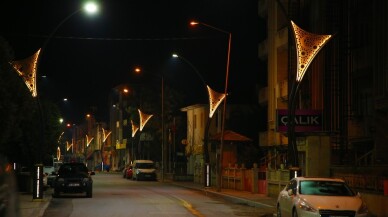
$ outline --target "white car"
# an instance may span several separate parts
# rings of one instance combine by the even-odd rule
[[[342,179],[328,178],[319,178],[297,177],[291,180],[279,194],[277,201],[277,217],[335,217],[364,217],[368,216],[368,210],[359,193],[355,193]]]
[[[157,180],[156,170],[154,162],[151,160],[135,160],[133,164],[132,179],[135,180]]]

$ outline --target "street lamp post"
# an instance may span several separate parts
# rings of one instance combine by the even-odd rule
[[[139,128],[139,126],[135,125],[133,121],[134,120],[131,120],[132,134],[131,133],[132,139],[131,155],[131,162],[133,162],[134,158],[134,138]]]
[[[161,156],[162,160],[161,167],[161,179],[163,183],[164,181],[164,157],[165,139],[165,132],[164,113],[164,77],[162,73],[161,75],[161,128],[162,134],[161,143]],[[143,70],[139,67],[136,67],[135,69],[135,73],[141,73],[142,71]],[[142,128],[142,126],[141,125],[140,128],[140,132]]]
[[[173,53],[172,56],[173,58],[177,58],[181,59],[191,67],[201,80],[204,86],[206,87],[207,85],[203,77],[198,70],[189,60],[182,56],[176,53]]]
[[[221,191],[222,186],[222,167],[223,155],[224,137],[225,125],[226,115],[226,111],[227,97],[226,97],[228,89],[229,72],[230,60],[231,44],[232,36],[231,32],[226,31],[224,30],[205,23],[192,21],[190,25],[194,26],[199,24],[217,31],[228,35],[228,48],[227,53],[226,70],[225,77],[224,94],[225,96],[223,104],[222,122],[221,127],[221,137],[219,154],[220,156],[218,161],[219,163],[217,169],[217,177],[218,175],[217,184],[217,191]]]
[[[292,164],[290,168],[290,178],[298,176],[300,172],[298,155],[295,132],[295,124],[296,96],[299,89],[300,84],[308,68],[314,58],[323,47],[329,40],[333,36],[329,35],[319,35],[307,32],[299,27],[291,20],[291,25],[293,32],[296,47],[297,65],[297,71],[296,78],[293,83],[289,97],[290,101],[288,105],[288,129],[289,143],[288,147],[289,157],[292,158]]]
[[[79,9],[69,15],[62,20],[54,29],[50,34],[44,43],[41,49],[40,49],[31,57],[21,61],[15,61],[11,63],[17,72],[24,80],[27,86],[36,100],[38,108],[40,114],[41,128],[41,144],[43,143],[44,139],[44,126],[43,113],[42,109],[37,92],[36,80],[36,76],[39,66],[40,58],[47,45],[49,41],[60,27],[64,23],[74,15],[81,11],[83,9]],[[43,167],[41,153],[42,150],[39,151],[39,162],[36,166],[34,178],[33,200],[43,200],[43,189],[42,180],[43,174],[42,169]],[[91,3],[87,3],[84,9],[90,12],[94,12],[97,10],[97,6]],[[24,70],[23,66],[27,66]],[[39,149],[42,149],[42,144]]]
[[[150,119],[153,115],[154,114],[147,114],[143,112],[139,109],[138,110],[140,119],[140,123],[139,130],[141,133],[143,129],[146,124]],[[139,140],[139,145],[140,143],[140,138]]]
[[[175,54],[171,55],[175,58],[180,58],[189,65],[191,66],[196,73],[200,78],[208,92],[209,102],[209,117],[208,117],[204,132],[204,142],[203,146],[204,164],[203,173],[204,183],[205,187],[210,187],[210,163],[208,151],[209,131],[210,124],[215,111],[224,98],[225,98],[226,94],[219,93],[213,90],[208,86],[199,72],[193,64],[185,58],[177,54]]]
[[[101,148],[101,172],[103,172],[104,168],[103,169],[104,165],[104,149],[105,143],[108,137],[111,135],[112,131],[106,130],[102,127],[102,135],[103,133]]]

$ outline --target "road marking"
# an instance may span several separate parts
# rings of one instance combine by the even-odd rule
[[[180,198],[176,197],[174,198],[177,198],[188,211],[194,215],[200,217],[204,217],[204,215],[202,214],[192,206],[192,204]]]

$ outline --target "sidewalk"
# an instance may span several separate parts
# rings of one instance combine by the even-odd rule
[[[266,211],[263,217],[276,216],[276,198],[268,197],[262,194],[255,194],[250,192],[244,191],[240,191],[229,189],[222,189],[219,191],[212,187],[206,188],[200,184],[192,182],[173,182],[165,180],[165,183],[169,183],[175,185],[191,189],[201,191],[208,195],[220,197],[230,202],[238,204],[243,204],[248,205],[253,207],[262,208]],[[34,201],[31,193],[19,193],[19,197],[20,217],[41,217],[44,213],[50,202],[52,195],[52,189],[47,189],[44,193],[44,198],[40,201]]]
[[[18,201],[19,199],[19,216],[22,217],[42,217],[44,213],[50,202],[52,195],[52,191],[51,189],[47,189],[44,193],[43,198],[42,200],[33,200],[33,198],[32,193],[25,193],[21,192],[20,191]]]

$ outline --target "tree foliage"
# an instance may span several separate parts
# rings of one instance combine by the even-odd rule
[[[42,157],[49,153],[52,154],[56,143],[54,138],[59,134],[59,125],[55,123],[54,119],[58,120],[59,114],[58,110],[47,102],[43,103],[45,109],[41,109],[38,99],[33,97],[21,78],[12,67],[10,63],[14,58],[14,54],[12,49],[8,43],[0,36],[0,128],[0,153],[8,158],[8,161],[20,163],[24,165],[29,166],[42,162]]]

